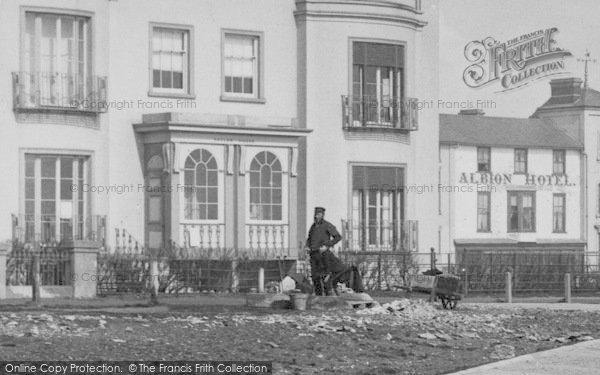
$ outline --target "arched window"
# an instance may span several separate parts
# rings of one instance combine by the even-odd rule
[[[252,161],[250,168],[250,218],[256,220],[282,220],[282,170],[281,163],[273,153],[264,151],[257,154]]]
[[[190,153],[185,162],[184,171],[185,219],[198,220],[218,220],[218,175],[217,162],[211,153],[203,149],[197,149]]]

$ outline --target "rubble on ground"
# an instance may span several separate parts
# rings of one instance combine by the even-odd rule
[[[300,336],[316,336],[322,334],[349,335],[360,335],[379,327],[404,327],[407,332],[407,337],[385,336],[381,339],[391,341],[411,339],[418,340],[431,346],[450,344],[465,340],[478,340],[493,336],[511,342],[515,341],[565,343],[593,340],[591,332],[571,332],[564,330],[549,331],[541,328],[550,324],[542,311],[515,309],[493,309],[476,305],[470,305],[458,310],[443,310],[439,305],[419,299],[400,299],[370,308],[355,310],[306,311],[301,312],[259,313],[249,311],[237,313],[218,313],[210,316],[174,313],[167,316],[141,315],[125,315],[118,317],[93,314],[27,313],[0,313],[0,336],[24,337],[73,336],[88,336],[93,332],[109,328],[117,320],[126,326],[121,330],[125,335],[135,333],[134,325],[149,327],[153,324],[175,324],[205,331],[226,327],[239,327],[249,324],[282,326]],[[507,347],[496,347],[490,349],[494,358],[510,358],[511,350]],[[510,322],[526,320],[527,324],[516,327]]]

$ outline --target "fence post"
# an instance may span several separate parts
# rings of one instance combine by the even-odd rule
[[[468,294],[468,274],[465,269],[464,276],[463,293],[464,296],[466,297]]]
[[[264,268],[260,267],[258,273],[258,292],[260,293],[264,293],[265,289],[264,288]]]
[[[237,291],[239,287],[239,278],[240,280],[238,269],[239,263],[239,259],[238,261],[237,256],[231,263],[232,280],[231,285],[231,289],[232,293],[238,292]]]
[[[158,264],[157,251],[154,251],[151,257],[150,271],[151,303],[156,304],[158,303],[159,277],[159,269]]]
[[[508,272],[506,272],[506,280],[505,284],[506,290],[505,289],[506,295],[506,302],[508,303],[512,303],[512,275],[510,271]]]
[[[378,290],[381,290],[381,255],[382,257],[381,251],[378,251],[378,273],[377,280]]]
[[[32,300],[36,306],[39,306],[41,301],[40,299],[41,281],[40,258],[39,246],[37,242],[36,242],[34,251],[33,255],[32,268],[33,273],[32,294]]]
[[[97,272],[97,266],[98,254],[101,247],[101,243],[97,241],[79,240],[66,241],[63,246],[71,255],[72,278],[73,298],[92,298],[96,297],[97,281],[98,277]]]
[[[571,274],[569,273],[565,273],[564,282],[565,302],[567,303],[571,303]]]
[[[436,263],[435,250],[432,246],[432,248],[430,248],[430,268],[431,270],[435,270],[436,268]]]
[[[0,300],[6,299],[7,294],[6,290],[7,288],[7,277],[6,272],[7,258],[7,254],[11,251],[12,243],[8,242],[0,243]]]

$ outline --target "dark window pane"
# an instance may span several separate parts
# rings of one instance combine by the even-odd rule
[[[78,175],[79,179],[83,179],[85,177],[84,174],[84,167],[85,159],[79,159],[78,164]]]
[[[217,169],[217,164],[215,159],[213,158],[215,157],[211,157],[207,164],[208,169],[215,170]]]
[[[270,187],[271,185],[271,168],[268,166],[263,166],[261,169],[261,180],[260,182],[262,187]]]
[[[275,171],[281,171],[281,164],[279,160],[277,159],[275,159],[274,163],[272,165],[272,169]]]
[[[162,78],[161,87],[164,88],[172,88],[171,71],[167,71],[163,70],[162,73]]]
[[[196,163],[195,162],[192,158],[188,156],[185,163],[185,168],[194,168]]]
[[[276,159],[275,155],[269,152],[265,152],[266,158],[266,163],[268,164],[272,164],[275,159]]]
[[[249,173],[250,177],[250,186],[253,187],[258,187],[260,182],[260,173],[258,172],[251,172]]]
[[[250,168],[251,171],[259,171],[260,169],[260,165],[256,158],[252,161]]]
[[[153,70],[153,87],[159,88],[161,87],[160,70],[155,70],[157,69]]]
[[[240,77],[234,77],[233,80],[233,92],[237,93],[241,93],[242,91],[242,78]]]
[[[282,185],[282,173],[273,173],[272,176],[272,186],[275,187],[281,187]]]
[[[282,190],[280,189],[273,189],[272,191],[273,203],[277,204],[281,204],[282,200]]]
[[[25,159],[25,176],[28,177],[34,177],[35,169],[35,158],[31,156],[26,156]]]
[[[251,94],[253,93],[253,79],[251,78],[244,78],[244,83],[243,81],[244,87],[244,93]]]
[[[272,206],[272,219],[275,220],[281,220],[282,218],[282,207],[279,205],[276,205]]]
[[[194,171],[186,170],[184,173],[184,184],[187,186],[193,186],[194,184]]]
[[[272,220],[271,207],[272,206],[267,205],[263,205],[262,208],[262,220]]]
[[[41,195],[42,199],[55,199],[56,197],[56,183],[54,179],[42,179],[41,184],[42,193]]]
[[[196,193],[197,202],[200,203],[206,203],[206,188],[197,188]]]
[[[226,76],[225,79],[225,89],[224,87],[225,92],[232,92],[232,77],[230,76]]]
[[[33,201],[26,201],[25,204],[25,208],[26,220],[28,220],[30,215],[34,215],[35,213],[35,202]]]
[[[207,219],[212,220],[217,220],[218,218],[218,206],[214,204],[209,204],[207,210]]]
[[[204,220],[208,219],[207,218],[207,205],[205,204],[200,204],[199,207],[199,219]]]
[[[260,201],[260,189],[252,188],[250,190],[250,202],[253,203],[259,203]]]
[[[54,158],[49,158],[45,157],[41,159],[41,176],[44,177],[52,177],[52,178],[56,177],[56,173],[55,169],[56,165],[56,159]]]
[[[183,73],[181,72],[173,72],[173,88],[182,89],[183,87]]]
[[[66,178],[72,178],[73,176],[73,159],[71,158],[60,158],[61,177]]]
[[[212,171],[207,171],[208,182],[207,185],[210,186],[218,186],[218,172],[214,170],[210,170]]]
[[[206,163],[207,162],[212,158],[212,154],[206,150],[203,149],[202,151],[201,149],[202,161]]]
[[[217,203],[218,201],[218,189],[216,188],[208,188],[207,191],[207,202],[213,203]]]
[[[261,189],[261,202],[264,203],[270,203],[271,201],[271,195],[272,197],[271,190],[269,189]]]
[[[190,155],[191,158],[196,162],[200,162],[201,160],[201,154],[200,150],[194,150]]]
[[[31,178],[26,178],[25,181],[25,198],[28,199],[34,199],[35,197],[35,179]]]
[[[56,206],[54,201],[42,201],[41,204],[41,212],[42,216],[50,216],[45,218],[46,220],[53,219],[56,211]]]
[[[205,186],[206,184],[206,169],[204,165],[205,164],[198,164],[196,170],[196,185],[201,186]]]
[[[64,200],[71,200],[73,195],[73,184],[72,180],[68,179],[61,179],[61,189],[60,198]]]

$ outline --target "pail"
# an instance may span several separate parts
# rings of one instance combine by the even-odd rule
[[[295,310],[306,310],[307,306],[307,303],[309,295],[308,294],[300,293],[291,293],[290,295],[290,299],[292,307]]]

